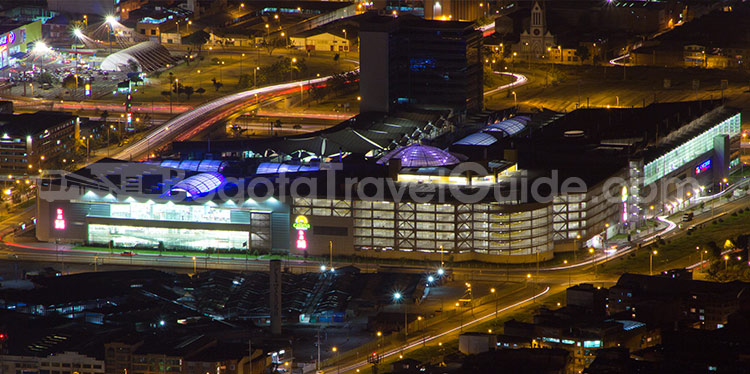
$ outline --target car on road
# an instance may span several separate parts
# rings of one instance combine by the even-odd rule
[[[123,256],[134,256],[137,254],[131,251],[125,251],[120,254]]]

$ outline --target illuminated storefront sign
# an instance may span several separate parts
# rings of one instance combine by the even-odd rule
[[[64,209],[58,208],[56,211],[56,217],[54,221],[54,228],[58,230],[64,230],[66,227],[66,221],[64,217],[63,210]]]
[[[711,166],[711,159],[709,159],[699,165],[695,168],[695,174],[697,175],[708,170]]]
[[[297,234],[296,249],[307,249],[307,243],[305,235],[306,230],[307,230],[311,227],[307,218],[307,217],[301,215],[296,217],[295,222],[292,224],[293,228],[297,230]]]
[[[8,44],[12,44],[16,41],[16,36],[14,32],[11,32],[7,34],[0,37],[0,46],[3,46]]]
[[[621,191],[622,211],[622,222],[626,222],[627,221],[628,213],[627,207],[628,195],[628,191],[626,186],[623,186]]]

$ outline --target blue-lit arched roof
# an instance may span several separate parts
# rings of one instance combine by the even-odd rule
[[[442,166],[458,164],[461,161],[456,157],[448,152],[435,147],[415,143],[410,145],[398,148],[388,153],[376,162],[379,164],[386,164],[392,159],[400,159],[402,167],[417,167]]]
[[[260,163],[256,171],[256,174],[265,174],[288,173],[302,172],[313,171],[317,171],[320,169],[318,166],[298,165],[267,162],[265,163]]]
[[[185,179],[179,182],[170,189],[170,194],[178,193],[182,192],[186,193],[188,198],[193,198],[201,196],[215,190],[224,182],[225,178],[222,174],[215,172],[208,172],[195,175]]]
[[[516,117],[509,119],[492,124],[487,126],[484,130],[489,132],[500,131],[504,132],[507,136],[511,136],[516,134],[522,131],[526,128],[526,124],[529,120],[525,117]]]
[[[220,172],[227,166],[226,162],[219,160],[185,160],[181,161],[175,160],[165,160],[160,162],[160,166],[178,169],[201,172]]]
[[[493,136],[489,134],[481,132],[478,132],[473,134],[469,135],[458,141],[453,144],[456,145],[487,146],[496,143],[497,139]]]

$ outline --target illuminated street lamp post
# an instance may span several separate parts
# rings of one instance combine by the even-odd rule
[[[728,265],[729,255],[725,255],[724,257],[725,263],[725,271],[729,270],[728,269]]]
[[[340,373],[339,360],[339,355],[338,348],[334,346],[333,348],[332,346],[332,351],[336,356],[335,361],[336,366],[337,364],[337,373]]]
[[[109,49],[109,53],[112,54],[112,44],[111,35],[114,33],[113,26],[116,21],[115,17],[111,15],[110,15],[105,18],[105,22],[108,24],[109,28],[108,35]]]
[[[649,275],[653,275],[653,256],[657,255],[658,253],[658,251],[657,250],[653,250],[650,254],[650,270]]]
[[[496,290],[495,288],[491,288],[490,290],[491,294],[495,295],[495,318],[497,317],[498,311],[498,295],[496,294]]]
[[[192,259],[194,267],[194,274],[197,274],[197,261],[196,256],[193,256]]]
[[[571,284],[571,269],[568,269],[568,273],[569,279],[568,285],[570,288]],[[565,266],[566,264],[567,266],[568,262],[569,261],[565,260],[563,262]]]
[[[407,313],[407,308],[405,300],[404,300],[403,304],[404,308],[404,328],[405,340],[408,336]],[[396,292],[393,294],[393,298],[396,303],[400,302],[403,296],[400,292]]]

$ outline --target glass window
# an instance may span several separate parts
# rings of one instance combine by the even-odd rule
[[[231,249],[241,249],[247,247],[248,233],[241,231],[194,229],[176,228],[139,227],[135,226],[94,224],[90,224],[88,228],[88,241],[92,243],[105,244],[111,239],[115,245],[124,247],[145,246],[158,247],[159,242],[163,242],[165,247],[179,249],[193,249],[204,250],[208,248]]]

